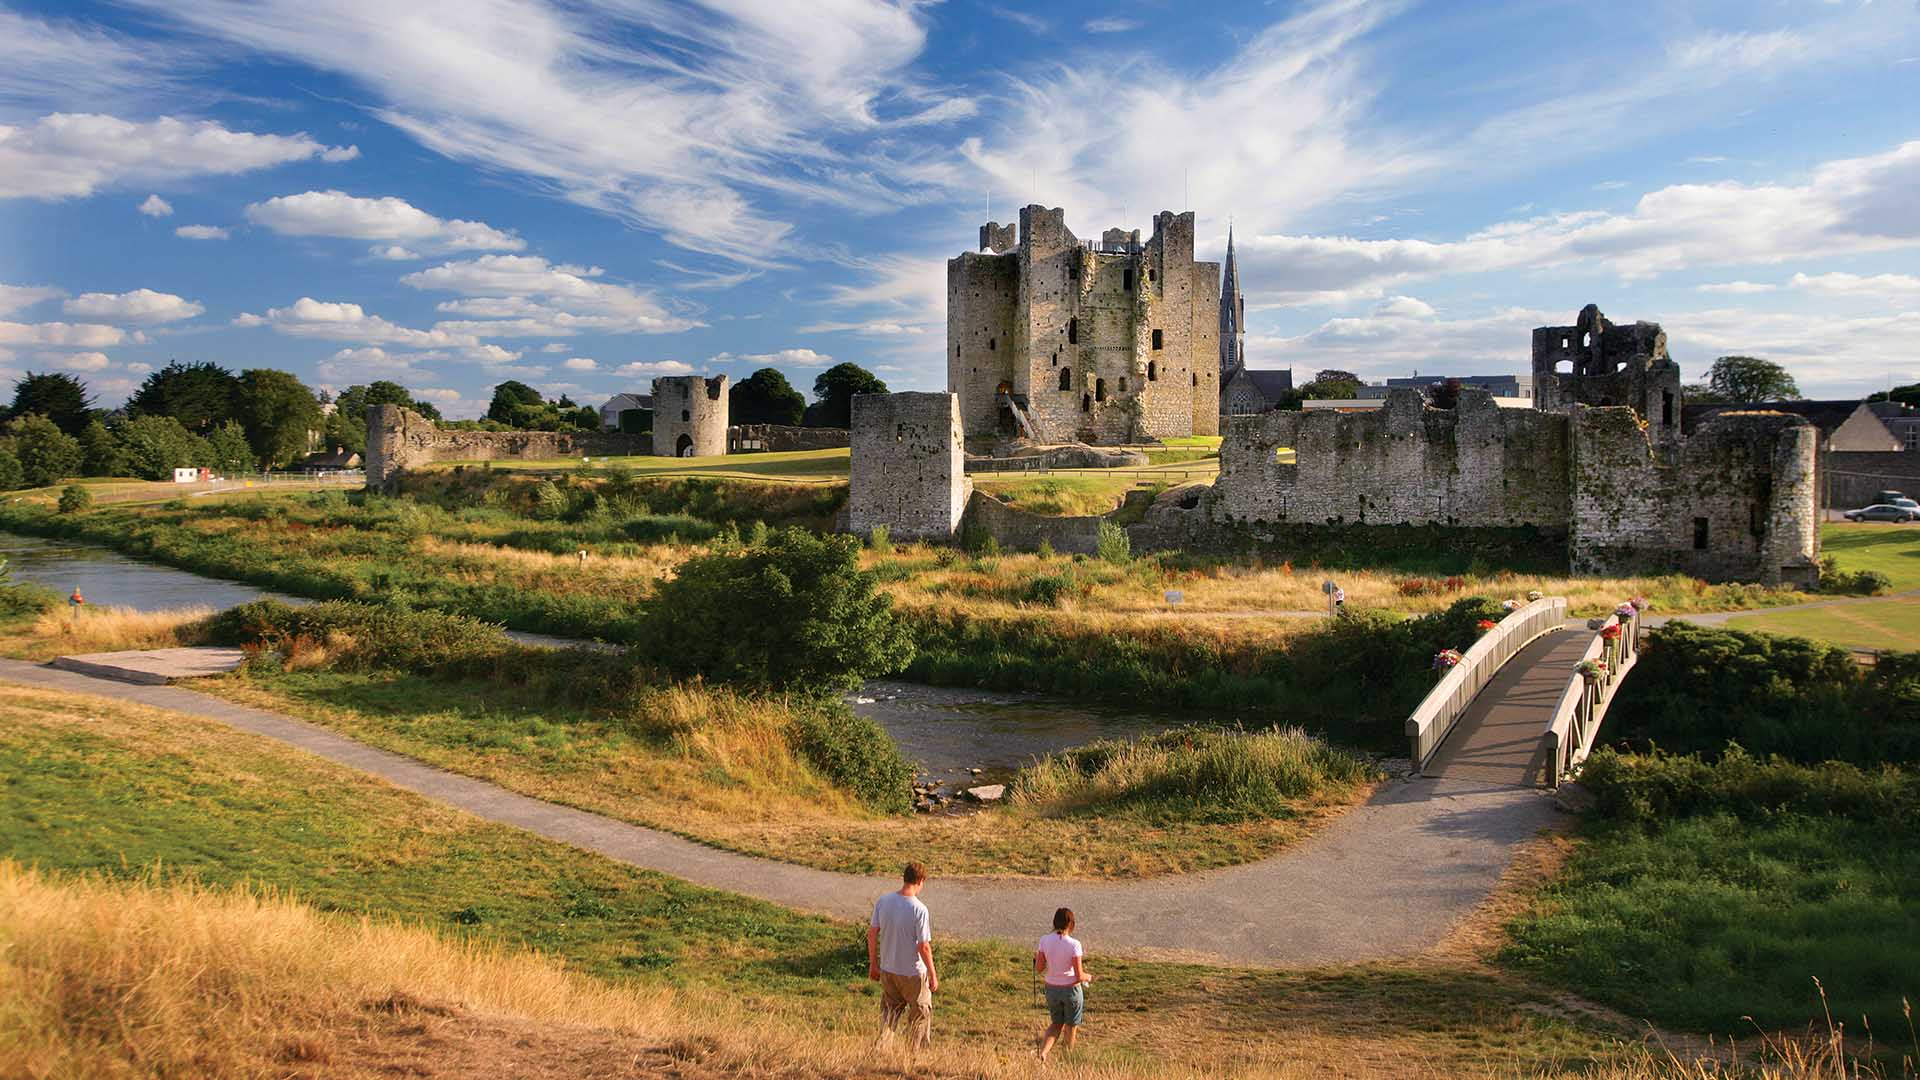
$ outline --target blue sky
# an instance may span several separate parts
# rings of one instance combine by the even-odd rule
[[[1690,377],[1725,352],[1763,354],[1789,366],[1810,396],[1855,396],[1920,375],[1920,6],[1914,2],[1466,3],[1460,2],[919,4],[897,0],[124,0],[114,3],[0,1],[0,381],[28,370],[73,370],[110,406],[170,358],[286,368],[322,388],[393,377],[461,416],[480,412],[492,384],[510,376],[591,404],[665,374],[782,368],[798,386],[839,359],[870,366],[896,388],[943,389],[944,259],[970,248],[989,202],[1003,222],[1028,201],[1063,207],[1082,237],[1171,208],[1197,211],[1204,256],[1219,257],[1232,220],[1243,264],[1254,366],[1471,374],[1525,370],[1530,330],[1597,302],[1615,320],[1659,320]]]

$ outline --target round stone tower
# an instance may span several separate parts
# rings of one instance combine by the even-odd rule
[[[683,457],[725,455],[729,422],[729,379],[725,374],[708,378],[693,376],[656,378],[653,382],[653,451],[655,455]]]

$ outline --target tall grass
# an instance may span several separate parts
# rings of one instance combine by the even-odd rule
[[[1104,740],[1045,756],[1019,773],[1009,788],[1009,799],[1049,815],[1127,813],[1150,821],[1171,819],[1225,822],[1296,815],[1302,803],[1349,799],[1376,775],[1368,761],[1292,729],[1258,732],[1187,726],[1132,740]]]

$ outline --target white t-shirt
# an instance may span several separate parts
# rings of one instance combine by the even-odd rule
[[[915,897],[905,896],[896,891],[888,893],[878,899],[870,924],[880,930],[878,954],[879,965],[883,971],[903,977],[925,976],[926,968],[918,953],[918,945],[931,941],[928,908]]]
[[[1043,937],[1038,943],[1037,950],[1046,959],[1045,981],[1049,986],[1066,987],[1076,985],[1081,979],[1080,959],[1083,955],[1081,943],[1075,938],[1056,932]]]

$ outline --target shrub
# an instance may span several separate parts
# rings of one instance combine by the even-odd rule
[[[1104,520],[1099,523],[1096,548],[1099,558],[1105,561],[1115,563],[1125,563],[1131,559],[1130,538],[1125,528],[1115,522]]]
[[[414,672],[487,672],[508,652],[519,647],[497,626],[469,617],[433,611],[414,611],[399,606],[336,601],[296,607],[279,601],[263,600],[237,606],[214,615],[208,622],[208,638],[219,643],[275,649],[285,657],[301,651],[322,653],[330,666],[362,670],[390,669]]]
[[[1069,569],[1064,572],[1037,576],[1028,581],[1021,592],[1021,599],[1024,603],[1048,607],[1057,606],[1060,600],[1077,591],[1080,584]]]
[[[1128,810],[1154,820],[1194,820],[1219,823],[1292,816],[1298,803],[1336,791],[1349,791],[1373,777],[1372,766],[1358,756],[1334,748],[1295,729],[1250,733],[1234,729],[1186,726],[1133,740],[1105,740],[1045,756],[1021,772],[1009,786],[1012,801],[1064,812],[1096,814]]]
[[[890,554],[893,550],[890,538],[890,528],[884,524],[877,524],[872,527],[869,536],[869,547],[878,554]]]
[[[1920,761],[1920,654],[1885,654],[1871,670],[1863,670],[1843,648],[1809,639],[1697,625],[1681,621],[1652,630],[1633,674],[1624,681],[1607,718],[1606,736],[1640,749],[1652,745],[1678,752],[1714,753],[1733,741],[1760,755],[1781,755],[1803,763],[1837,759],[1861,764]]]
[[[62,492],[57,504],[57,510],[61,513],[71,513],[83,511],[91,507],[94,498],[88,488],[79,484],[69,484]]]
[[[32,487],[45,487],[81,472],[84,457],[80,441],[64,432],[50,420],[40,414],[16,417],[6,428],[13,441],[14,451],[20,462],[26,485]]]
[[[914,771],[890,736],[873,720],[858,715],[841,702],[819,702],[797,709],[790,737],[795,750],[827,778],[878,811],[901,814],[910,810],[912,795],[911,784]]]
[[[1836,815],[1898,827],[1920,819],[1920,776],[1888,768],[1868,770],[1837,761],[1808,765],[1777,759],[1761,760],[1735,744],[1711,761],[1697,755],[1628,755],[1600,749],[1588,761],[1579,779],[1595,796],[1595,813],[1610,819],[1643,823],[1725,811],[1746,818],[1764,818],[1788,812]]]
[[[811,693],[856,686],[867,678],[897,671],[913,657],[912,640],[893,612],[890,598],[876,592],[873,577],[857,568],[857,541],[847,536],[818,536],[793,527],[773,533],[763,546],[723,546],[682,563],[675,577],[656,585],[637,627],[642,654],[668,671],[722,682]]]
[[[13,490],[26,486],[25,474],[20,461],[10,446],[0,445],[0,490]]]

